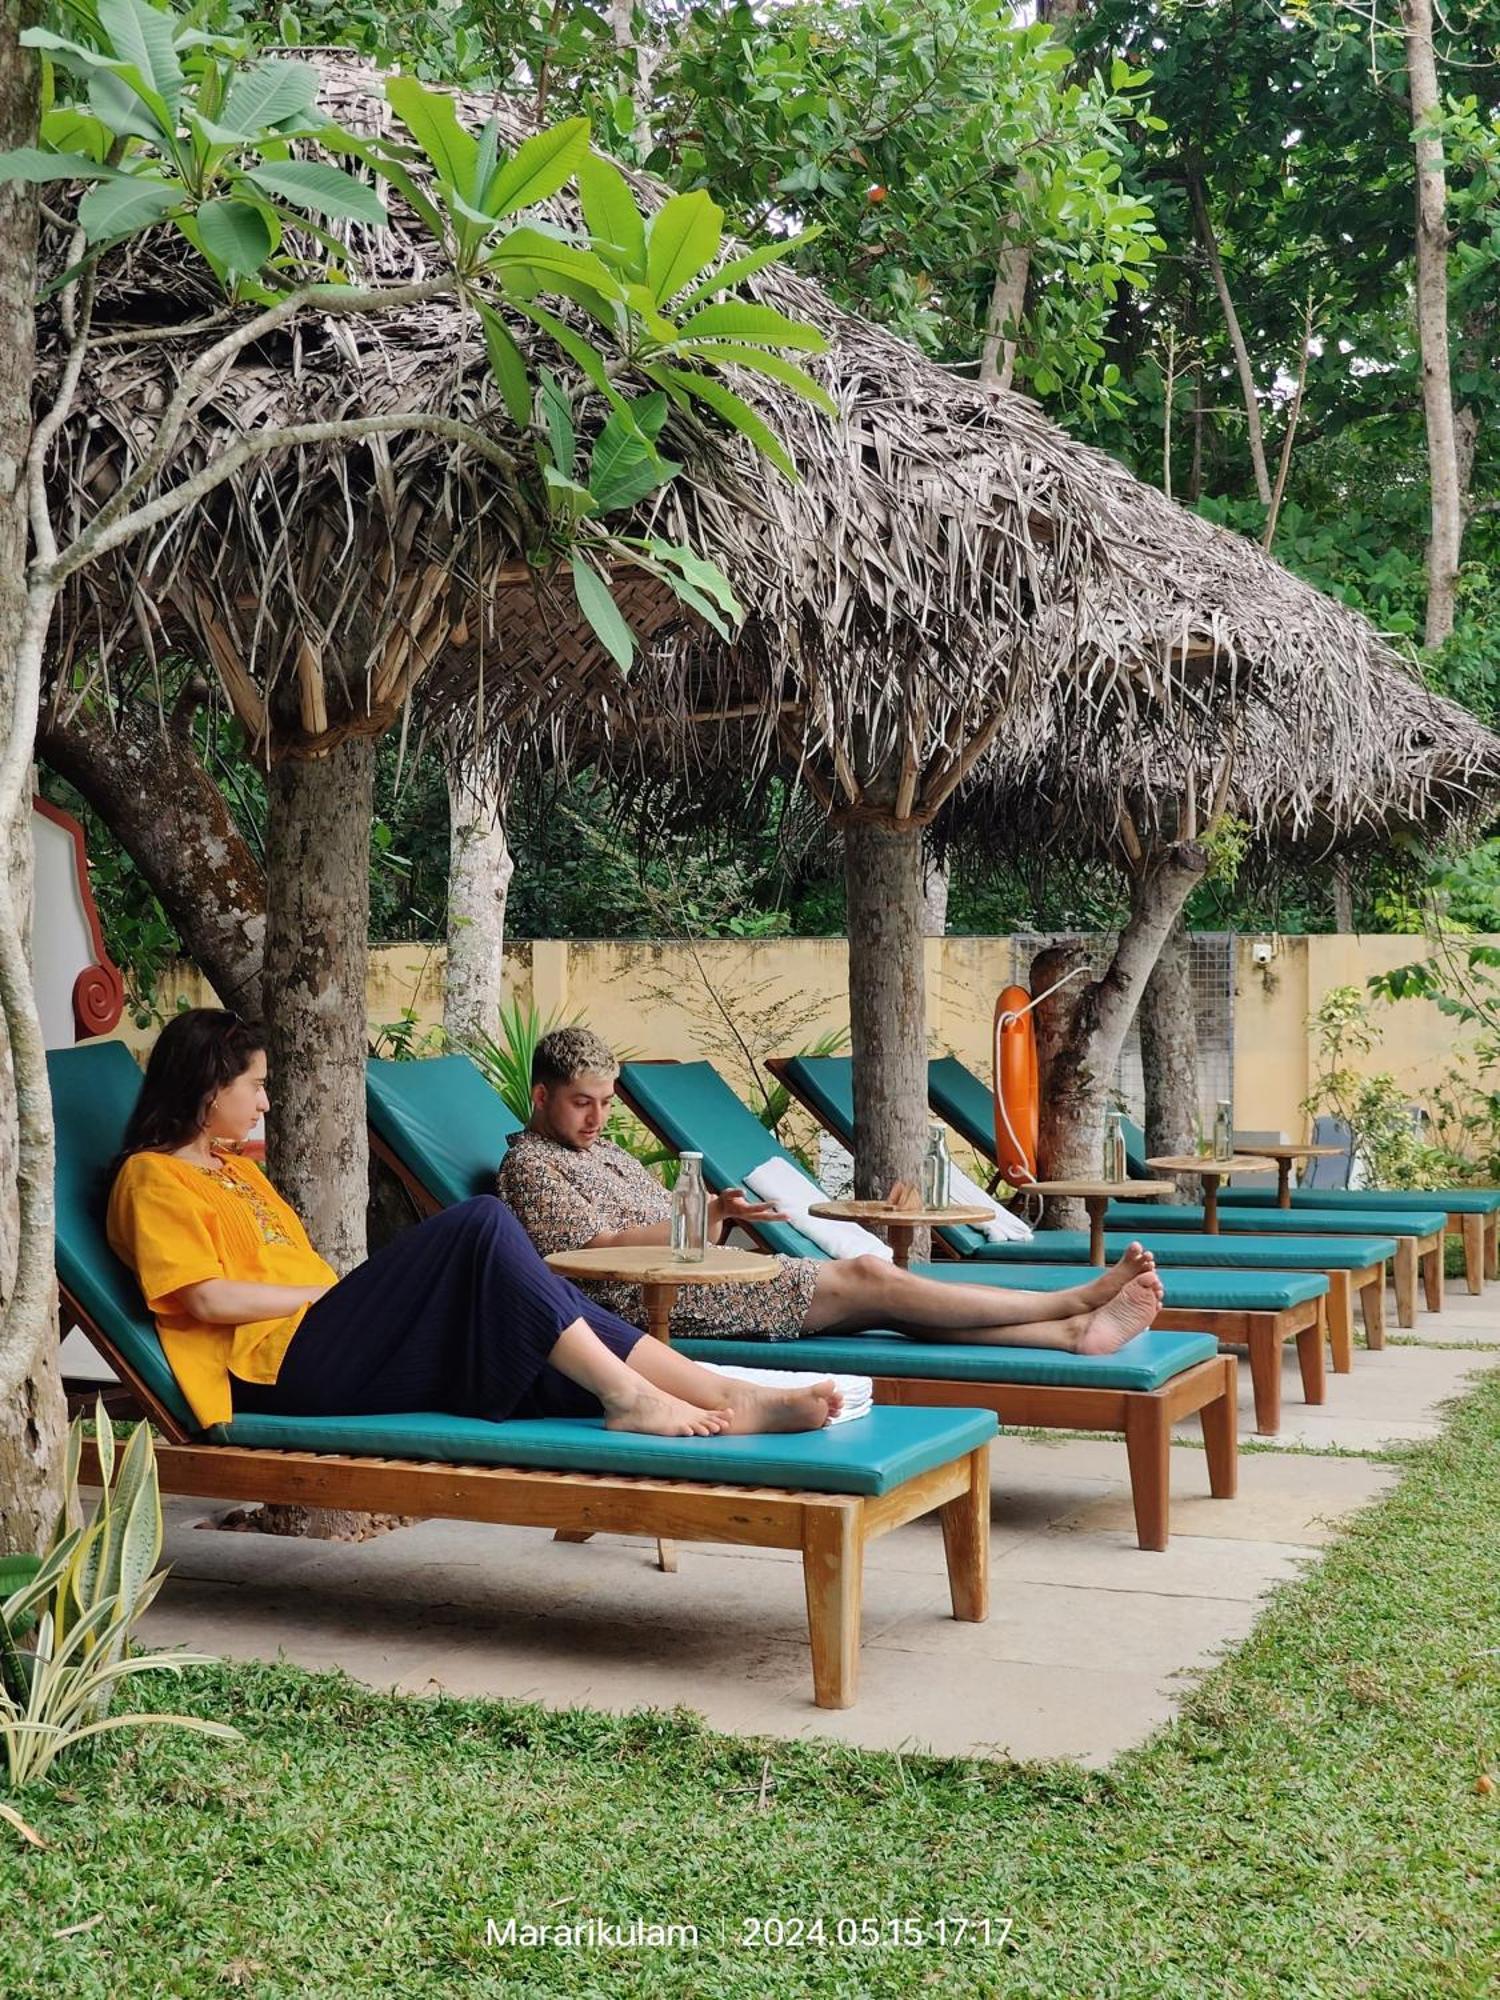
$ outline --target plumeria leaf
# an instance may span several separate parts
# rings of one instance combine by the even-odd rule
[[[585,555],[576,550],[570,559],[575,592],[580,608],[600,642],[624,673],[628,673],[634,659],[635,642],[608,585]]]

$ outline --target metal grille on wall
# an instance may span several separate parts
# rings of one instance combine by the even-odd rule
[[[1206,1130],[1210,1130],[1218,1100],[1234,1101],[1234,933],[1190,933],[1190,969],[1198,1033],[1199,1110]],[[1030,987],[1030,967],[1037,952],[1046,946],[1075,939],[1088,947],[1095,977],[1104,970],[1116,944],[1114,938],[1100,935],[1019,933],[1012,937],[1011,978],[1016,983]],[[1144,1085],[1137,1023],[1132,1023],[1116,1074],[1115,1086],[1131,1118],[1144,1120]]]

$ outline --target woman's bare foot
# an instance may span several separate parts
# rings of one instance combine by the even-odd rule
[[[605,1427],[612,1430],[661,1436],[715,1436],[731,1428],[733,1415],[726,1396],[725,1406],[713,1409],[700,1409],[667,1393],[654,1389],[643,1382],[638,1390],[619,1399],[605,1404]]]
[[[726,1376],[723,1382],[723,1394],[733,1413],[730,1430],[736,1433],[793,1432],[820,1429],[843,1408],[843,1396],[830,1378],[808,1386],[780,1390]]]
[[[1155,1254],[1145,1250],[1138,1242],[1133,1242],[1116,1262],[1088,1284],[1079,1287],[1079,1296],[1086,1310],[1092,1311],[1106,1304],[1138,1277],[1155,1272]]]
[[[1109,1300],[1090,1315],[1076,1351],[1087,1354],[1108,1354],[1114,1352],[1152,1324],[1162,1304],[1163,1285],[1154,1272],[1143,1272],[1131,1280]]]

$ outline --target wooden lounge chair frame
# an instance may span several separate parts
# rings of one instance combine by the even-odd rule
[[[793,1550],[801,1553],[816,1706],[850,1708],[857,1695],[865,1547],[923,1513],[939,1512],[953,1616],[963,1622],[983,1622],[989,1614],[990,1476],[987,1443],[874,1496],[544,1469],[477,1466],[206,1443],[194,1440],[74,1298],[60,1285],[65,1320],[81,1327],[161,1433],[154,1450],[162,1491],[221,1501],[265,1501],[554,1529],[562,1537],[583,1539],[598,1532]],[[83,1478],[97,1483],[101,1474],[94,1446],[84,1446]]]
[[[1296,1342],[1304,1399],[1310,1406],[1323,1403],[1326,1396],[1325,1342],[1329,1332],[1328,1300],[1334,1295],[1329,1295],[1272,1311],[1226,1308],[1162,1309],[1153,1324],[1166,1331],[1197,1331],[1211,1334],[1224,1346],[1243,1346],[1247,1351],[1252,1384],[1256,1432],[1269,1436],[1279,1431],[1281,1416],[1282,1351],[1288,1339]],[[816,1105],[801,1092],[782,1058],[768,1058],[764,1066],[823,1129],[827,1129]],[[1004,1263],[997,1262],[985,1265],[987,1271],[1004,1271]],[[1205,1450],[1209,1450],[1209,1419],[1204,1417]],[[1231,1409],[1236,1406],[1230,1359]],[[1050,1420],[1062,1426],[1074,1420],[1059,1416]],[[949,1246],[939,1243],[940,1254],[954,1256]],[[1070,1396],[1080,1392],[1065,1390],[1051,1393]],[[1024,1276],[1024,1266],[1015,1266],[1018,1279]],[[1164,1394],[1174,1385],[1167,1383],[1159,1393]]]
[[[1220,1355],[1194,1364],[1154,1390],[1137,1390],[957,1381],[936,1377],[873,1377],[876,1402],[910,1406],[987,1408],[1006,1426],[1124,1432],[1138,1547],[1156,1553],[1167,1549],[1170,1530],[1170,1458],[1172,1425],[1193,1414],[1199,1416],[1212,1497],[1231,1500],[1238,1490],[1237,1370],[1232,1356]],[[623,1087],[619,1093],[634,1116],[665,1145],[671,1143]],[[764,1250],[772,1248],[750,1223],[739,1223]],[[1167,1330],[1199,1330],[1180,1314],[1178,1325]]]

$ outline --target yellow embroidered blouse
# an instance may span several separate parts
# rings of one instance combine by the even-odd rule
[[[212,1170],[164,1153],[145,1151],[127,1158],[111,1189],[107,1223],[110,1246],[137,1275],[148,1309],[155,1319],[167,1359],[195,1416],[205,1426],[231,1420],[231,1374],[250,1382],[274,1383],[286,1350],[307,1308],[303,1306],[283,1318],[239,1325],[214,1325],[192,1319],[176,1297],[182,1288],[211,1279],[284,1286],[333,1286],[337,1275],[313,1249],[299,1219],[252,1162],[227,1153]]]

